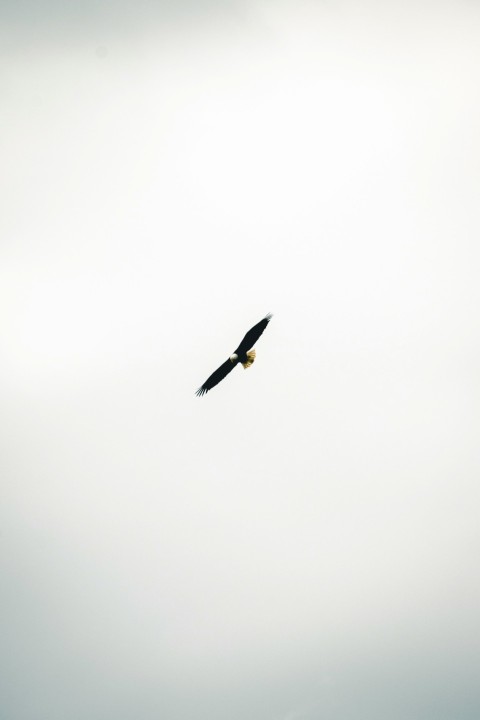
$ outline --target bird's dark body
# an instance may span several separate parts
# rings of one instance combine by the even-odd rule
[[[240,363],[246,368],[251,366],[255,358],[255,351],[251,350],[255,343],[262,334],[270,321],[272,315],[268,314],[267,316],[248,331],[231,357],[222,364],[205,382],[195,393],[200,396],[206,393],[216,385],[230,373],[236,365]]]
[[[237,354],[238,356],[238,360],[234,362],[236,363],[234,364],[241,363],[243,364],[247,362],[247,355],[246,350],[243,354],[239,354],[237,351],[233,354]]]

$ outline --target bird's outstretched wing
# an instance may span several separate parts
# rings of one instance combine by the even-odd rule
[[[243,355],[247,351],[253,347],[253,346],[264,331],[273,315],[269,313],[267,316],[249,330],[243,339],[238,347],[235,351],[235,354],[239,355]]]
[[[228,358],[217,370],[215,370],[212,374],[203,384],[196,392],[196,396],[201,396],[206,393],[210,390],[228,375],[238,363],[238,360],[233,362]]]

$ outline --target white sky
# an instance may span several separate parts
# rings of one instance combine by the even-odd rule
[[[480,7],[473,2],[350,2],[181,3],[175,8],[131,3],[76,6],[4,2],[0,150],[1,164],[0,353],[2,633],[0,706],[9,720],[477,720],[480,715],[479,439]],[[268,311],[275,316],[257,346],[257,360],[248,373],[239,368],[205,398],[194,391]]]

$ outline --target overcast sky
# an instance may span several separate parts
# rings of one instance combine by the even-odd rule
[[[87,2],[4,0],[0,13],[0,195],[1,575],[1,715],[7,720],[472,720],[480,718],[480,491],[480,326],[480,5],[466,0],[205,2]],[[274,312],[250,370],[238,368],[207,396],[196,398],[195,390],[267,312]]]

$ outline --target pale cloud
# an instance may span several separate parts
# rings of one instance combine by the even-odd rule
[[[36,37],[33,5],[4,6],[10,22],[0,144],[2,205],[0,278],[3,496],[1,552],[4,572],[3,708],[13,720],[129,719],[288,720],[477,720],[480,706],[475,668],[478,651],[478,349],[479,345],[478,86],[478,7],[464,3],[273,3],[204,5],[189,13],[119,4],[118,22],[110,23],[107,5],[45,5]],[[194,390],[235,347],[245,330],[271,310],[275,317],[258,344],[254,368],[232,375],[200,401]]]

